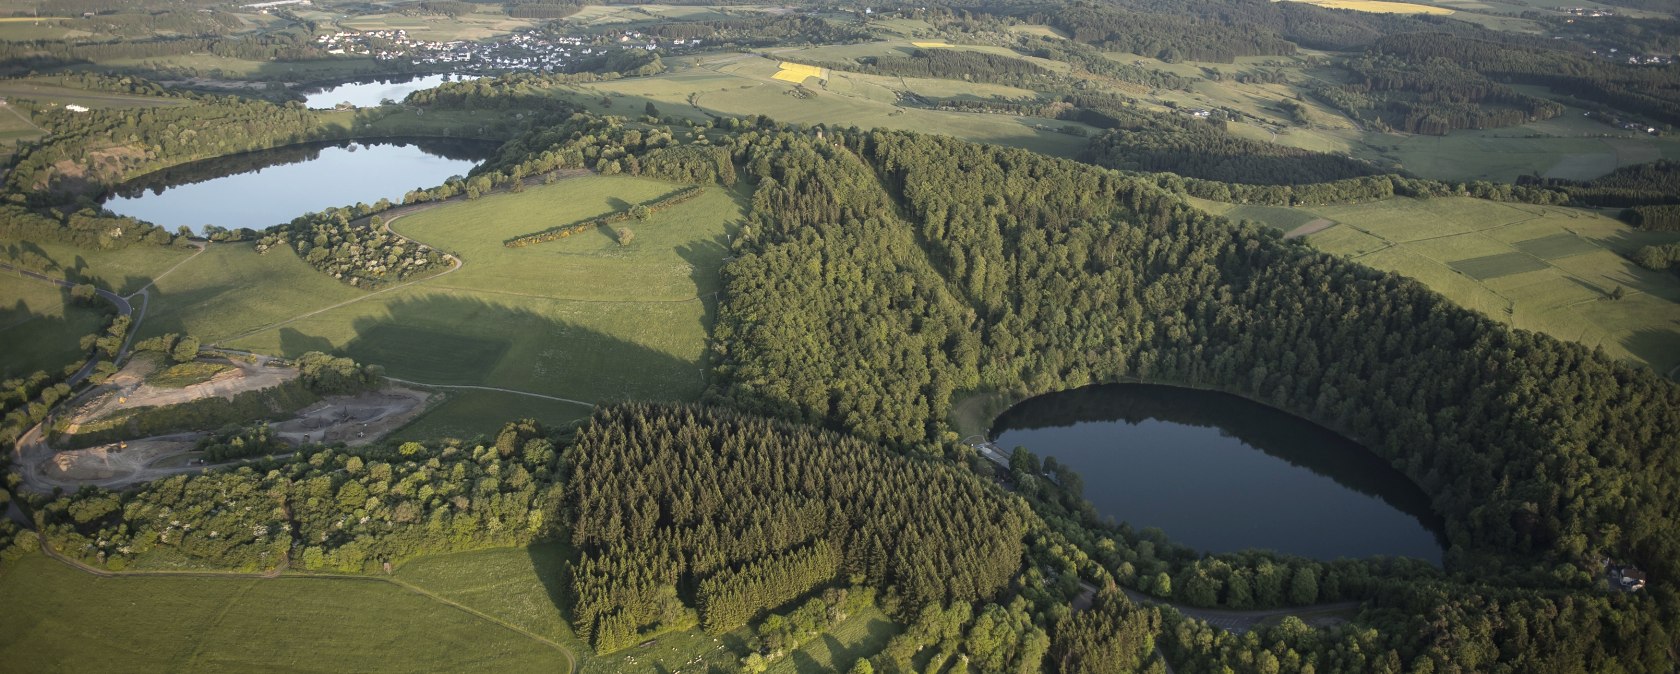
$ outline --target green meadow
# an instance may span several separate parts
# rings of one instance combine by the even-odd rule
[[[1514,326],[1604,349],[1610,356],[1645,364],[1665,374],[1680,366],[1680,278],[1639,267],[1627,258],[1644,245],[1680,241],[1680,234],[1637,231],[1604,214],[1578,209],[1502,203],[1466,198],[1417,199],[1397,198],[1369,204],[1299,208],[1240,206],[1198,201],[1199,206],[1228,217],[1253,219],[1287,231],[1319,217],[1337,223],[1305,238],[1319,249],[1418,280],[1460,304]]]
[[[927,97],[1003,98],[1014,99],[1035,97],[1032,91],[996,85],[942,79],[885,77],[834,70],[829,80],[811,79],[800,85],[774,79],[780,62],[772,55],[723,53],[669,60],[670,70],[655,76],[576,85],[555,90],[556,94],[605,114],[639,116],[650,101],[664,114],[703,120],[715,115],[734,116],[765,115],[782,122],[900,129],[946,135],[977,142],[1019,147],[1067,158],[1082,152],[1088,139],[1058,131],[1072,125],[1094,136],[1095,128],[1059,120],[1021,116],[935,110],[899,104],[900,92]],[[909,48],[908,42],[817,48],[808,52],[812,58],[834,59]]]
[[[68,289],[0,270],[0,343],[7,345],[0,353],[0,379],[30,374],[39,370],[58,375],[68,365],[80,365],[85,355],[78,344],[82,336],[102,330],[107,321],[104,307],[85,307],[68,302]]]
[[[147,576],[110,578],[93,577],[36,553],[0,567],[0,594],[7,598],[8,611],[0,612],[0,660],[16,671],[47,672],[127,671],[215,672],[222,671],[461,671],[480,670],[565,672],[566,654],[548,643],[400,585],[375,578],[318,578],[287,576],[282,578]]]

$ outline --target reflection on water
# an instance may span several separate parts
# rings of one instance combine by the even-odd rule
[[[385,99],[400,103],[410,93],[435,87],[447,81],[458,79],[471,79],[441,74],[420,76],[402,76],[339,84],[320,91],[305,92],[306,106],[312,109],[331,109],[345,103],[357,108],[380,106]]]
[[[1322,559],[1384,555],[1416,557],[1438,563],[1441,557],[1440,522],[1420,489],[1369,450],[1319,426],[1270,407],[1225,394],[1153,385],[1106,385],[1040,396],[1011,408],[995,421],[992,435],[1005,451],[1021,445],[1042,457],[1053,457],[1081,474],[1085,496],[1099,512],[1138,527],[1159,527],[1175,541],[1218,553],[1257,547]]]
[[[382,198],[398,202],[410,190],[435,186],[454,176],[465,175],[494,149],[486,143],[428,139],[420,142],[332,143],[307,144],[204,160],[148,174],[119,188],[102,206],[117,214],[139,218],[173,230],[185,224],[201,234],[205,225],[259,229],[282,223],[309,212],[358,203],[373,203]]]

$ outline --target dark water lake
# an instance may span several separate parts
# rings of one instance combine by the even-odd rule
[[[300,145],[215,158],[148,174],[119,188],[102,206],[116,214],[135,217],[174,230],[185,224],[201,234],[205,225],[259,229],[287,222],[305,213],[385,199],[399,202],[409,190],[437,186],[453,176],[463,176],[493,152],[493,144],[469,141],[427,140],[411,142],[350,142]]]
[[[1076,470],[1083,482],[1083,495],[1102,514],[1139,528],[1158,527],[1176,542],[1214,553],[1256,548],[1320,559],[1382,555],[1411,557],[1441,563],[1440,521],[1422,490],[1366,448],[1311,422],[1245,399],[1221,393],[1152,385],[1105,385],[1039,396],[1012,407],[994,422],[991,436],[1006,453],[1019,446]]]
[[[445,82],[460,79],[472,79],[440,74],[433,75],[405,76],[343,83],[315,91],[303,92],[306,99],[305,105],[312,109],[333,109],[343,102],[357,108],[380,106],[385,98],[399,103],[410,93],[435,87]]]

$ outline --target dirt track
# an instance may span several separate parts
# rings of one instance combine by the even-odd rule
[[[1336,221],[1325,218],[1318,218],[1293,229],[1286,233],[1283,238],[1288,239],[1300,238],[1323,231],[1337,224]]]
[[[27,488],[45,493],[59,487],[70,491],[87,485],[118,489],[165,477],[249,462],[255,458],[210,465],[200,464],[196,444],[206,433],[190,432],[143,438],[75,450],[54,451],[46,441],[39,425],[19,440],[13,454]],[[296,445],[305,442],[363,445],[375,442],[424,412],[434,395],[400,386],[358,395],[330,397],[302,411],[295,418],[273,424],[278,436]]]

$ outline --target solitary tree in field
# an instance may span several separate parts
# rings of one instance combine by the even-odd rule
[[[616,230],[617,243],[622,246],[628,246],[633,240],[635,235],[632,229],[625,227],[621,227]]]
[[[648,101],[645,106],[645,113],[647,116],[656,118],[660,116],[660,111],[652,101]]]
[[[182,363],[189,362],[197,357],[200,347],[200,340],[192,336],[183,336],[177,343],[171,352],[171,357],[174,361]]]

